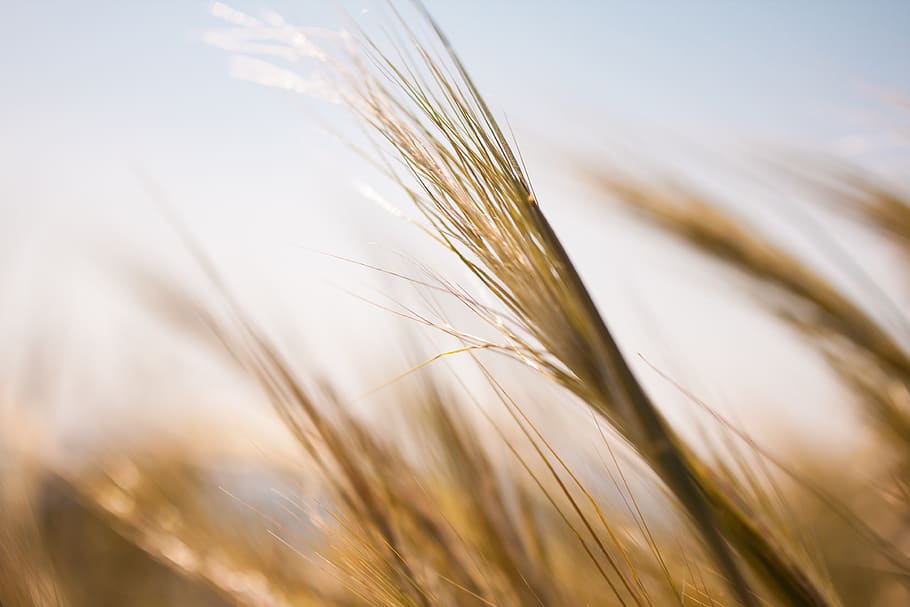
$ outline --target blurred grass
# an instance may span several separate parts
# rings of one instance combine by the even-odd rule
[[[233,491],[223,473],[243,472],[236,460],[210,461],[191,449],[152,436],[128,449],[103,454],[74,473],[36,465],[13,451],[5,454],[0,532],[0,605],[489,605],[904,605],[909,601],[910,360],[905,326],[885,322],[882,307],[907,315],[872,288],[861,299],[720,203],[670,179],[634,177],[592,160],[578,178],[589,181],[606,202],[619,202],[643,220],[747,279],[767,307],[828,362],[867,419],[876,442],[851,471],[824,456],[782,461],[706,404],[719,445],[690,444],[669,422],[635,374],[609,327],[609,311],[598,309],[537,199],[521,159],[437,26],[424,14],[420,35],[402,17],[389,51],[360,31],[320,55],[335,72],[338,97],[371,133],[377,150],[373,157],[420,212],[422,229],[457,258],[477,280],[484,294],[467,292],[440,278],[419,285],[469,309],[501,339],[493,342],[406,307],[397,312],[458,339],[462,347],[429,360],[458,354],[475,360],[505,416],[493,416],[427,371],[397,385],[395,426],[362,420],[350,401],[323,380],[302,373],[250,316],[185,229],[175,226],[218,297],[210,303],[168,277],[137,270],[142,299],[181,332],[207,343],[213,358],[228,353],[232,373],[260,389],[301,449],[287,466],[253,469],[253,495]],[[899,188],[882,185],[857,168],[808,162],[793,173],[829,207],[854,218],[905,255],[910,235],[910,200]],[[593,481],[529,411],[532,404],[516,401],[481,355],[493,351],[532,369],[588,410],[602,440]],[[295,49],[291,25],[264,27],[219,4],[214,12],[241,28],[243,39]]]

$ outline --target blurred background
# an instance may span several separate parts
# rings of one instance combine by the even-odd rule
[[[471,284],[463,269],[423,234],[370,201],[372,191],[409,213],[408,200],[346,142],[358,136],[346,113],[328,103],[230,78],[229,53],[211,40],[222,24],[205,1],[96,2],[15,2],[4,5],[0,27],[0,400],[6,442],[68,467],[85,454],[107,453],[160,436],[227,459],[279,461],[294,446],[257,391],[231,377],[206,349],[176,333],[148,306],[146,269],[191,286],[205,281],[167,216],[172,211],[210,258],[243,305],[308,373],[322,374],[369,415],[385,415],[396,386],[382,387],[422,359],[453,346],[442,336],[370,304],[421,301],[411,285],[359,262],[413,275],[419,261],[450,280]],[[603,200],[582,174],[606,166],[674,174],[694,181],[822,267],[832,266],[797,217],[811,216],[832,240],[856,253],[858,262],[897,306],[906,310],[907,293],[892,251],[851,224],[811,207],[811,195],[782,190],[776,177],[803,154],[832,156],[906,185],[910,38],[910,4],[903,2],[669,2],[426,1],[427,8],[443,28],[497,116],[506,118],[526,163],[536,194],[645,385],[664,403],[669,418],[687,425],[679,391],[653,372],[652,365],[666,371],[765,438],[793,449],[842,451],[865,438],[824,360],[753,301],[731,278]],[[337,29],[348,23],[342,10],[367,28],[382,26],[382,2],[274,1],[231,4],[250,14],[279,13],[292,23]],[[455,359],[450,368],[483,384]],[[835,283],[855,292],[857,285],[835,275]]]

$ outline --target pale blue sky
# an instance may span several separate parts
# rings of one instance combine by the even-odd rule
[[[611,137],[615,130],[668,129],[692,138],[787,138],[826,143],[844,135],[873,129],[862,112],[879,100],[871,86],[910,91],[910,3],[904,2],[532,2],[471,0],[428,3],[490,99],[509,116],[524,145]],[[88,162],[119,174],[127,157],[175,185],[219,172],[253,180],[257,189],[278,178],[284,190],[290,173],[324,175],[337,158],[300,143],[313,135],[294,100],[226,78],[225,54],[199,43],[199,33],[218,26],[204,1],[184,0],[165,2],[9,2],[0,21],[2,95],[0,99],[0,127],[5,134],[0,149],[6,170],[43,179]],[[273,7],[295,23],[332,24],[332,3],[324,0],[280,1],[270,3],[245,1],[237,5],[250,12]],[[371,4],[360,0],[352,9]]]
[[[344,317],[362,305],[325,286],[325,281],[351,285],[334,264],[303,251],[305,247],[369,258],[369,240],[398,245],[415,234],[360,201],[351,184],[365,175],[346,149],[321,133],[307,117],[311,102],[228,78],[226,53],[203,45],[200,33],[220,26],[204,1],[33,1],[6,2],[0,25],[0,238],[12,236],[31,250],[32,262],[58,274],[45,274],[29,265],[19,273],[37,281],[76,276],[59,255],[61,236],[75,232],[74,240],[117,240],[166,258],[174,249],[133,172],[136,167],[158,181],[223,264],[262,287],[251,296],[284,301],[285,312],[299,320],[322,352],[369,335],[362,327],[324,323],[326,316]],[[594,291],[607,300],[625,284],[607,271],[602,278],[589,269],[610,270],[601,241],[588,218],[559,199],[583,196],[568,186],[562,149],[593,149],[636,134],[648,146],[674,134],[699,143],[773,141],[829,146],[852,134],[873,135],[889,120],[882,90],[910,91],[910,2],[656,2],[426,1],[494,108],[507,114],[527,155],[532,179],[583,270],[591,273]],[[270,7],[297,24],[332,25],[334,12],[329,0],[234,3],[251,14]],[[711,293],[698,292],[690,308],[698,318],[717,321]],[[680,285],[635,275],[645,291],[665,297]],[[736,365],[726,351],[736,343],[717,330],[715,364]],[[618,235],[611,246],[619,258],[638,235]],[[689,330],[691,339],[703,340],[697,323]],[[352,5],[352,13],[372,4],[363,0]]]
[[[721,119],[735,127],[773,126],[778,124],[826,126],[817,109],[856,101],[862,82],[906,88],[910,82],[910,4],[903,2],[686,2],[531,2],[471,0],[427,3],[490,95],[502,100],[510,112],[521,113],[522,107],[575,105],[671,123]],[[8,3],[0,27],[3,119],[12,123],[80,121],[97,127],[186,129],[185,139],[198,132],[209,136],[259,95],[223,80],[223,56],[198,44],[194,34],[217,25],[204,1],[138,2],[72,2],[50,1]],[[332,19],[331,1],[239,2],[248,11],[273,7],[294,22],[323,24]]]

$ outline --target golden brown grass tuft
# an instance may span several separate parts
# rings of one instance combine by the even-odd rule
[[[395,429],[368,422],[327,382],[301,370],[249,315],[189,234],[174,224],[216,295],[212,302],[154,272],[138,272],[145,300],[179,324],[179,332],[207,339],[212,352],[229,354],[234,376],[258,388],[300,448],[286,466],[257,470],[257,483],[271,484],[269,507],[226,486],[215,469],[237,465],[154,439],[102,457],[76,474],[47,470],[49,484],[2,498],[41,500],[53,490],[67,498],[40,516],[20,501],[0,518],[0,606],[117,604],[83,574],[85,554],[155,570],[154,579],[180,579],[182,591],[202,604],[383,606],[490,605],[785,605],[789,606],[896,605],[906,601],[910,451],[910,355],[899,333],[820,272],[712,202],[681,187],[660,187],[597,167],[592,179],[601,192],[775,294],[770,305],[819,349],[875,420],[875,436],[887,436],[887,462],[870,465],[867,478],[838,479],[830,467],[812,474],[782,461],[699,400],[717,422],[724,451],[711,460],[672,427],[633,371],[536,197],[520,157],[436,24],[418,6],[420,34],[398,15],[389,51],[365,34],[321,36],[339,48],[318,49],[305,31],[277,21],[266,26],[216,2],[213,11],[237,25],[244,48],[321,60],[331,69],[334,88],[314,87],[350,108],[377,145],[376,161],[422,214],[421,228],[462,263],[485,292],[472,294],[445,281],[423,286],[447,293],[498,333],[495,343],[406,310],[405,314],[461,340],[457,352],[475,359],[503,415],[485,414],[473,423],[466,398],[429,373],[413,379],[393,397],[401,422]],[[481,350],[501,353],[541,374],[582,406],[602,438],[595,474],[583,474],[478,355]],[[903,247],[910,233],[907,199],[852,175],[839,181],[829,174],[817,183],[821,195],[864,218]],[[244,77],[306,93],[315,89],[287,72],[249,58],[242,63]],[[89,532],[69,537],[49,522],[58,515]],[[667,498],[642,500],[642,484]],[[632,480],[630,464],[642,465],[648,473]],[[230,48],[229,35],[209,39]]]

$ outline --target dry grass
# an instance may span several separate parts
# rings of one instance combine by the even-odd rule
[[[422,230],[457,258],[485,291],[473,294],[441,279],[422,287],[447,294],[492,328],[500,338],[491,342],[407,308],[398,312],[461,340],[457,353],[475,358],[504,414],[472,422],[466,398],[427,373],[395,394],[401,423],[393,430],[365,422],[328,383],[301,373],[249,316],[189,235],[181,235],[217,296],[212,304],[171,280],[142,272],[143,297],[180,320],[180,330],[207,339],[212,352],[229,353],[234,375],[257,386],[301,448],[291,466],[267,473],[275,492],[269,510],[214,481],[211,462],[179,446],[154,441],[103,458],[77,474],[45,471],[46,483],[31,491],[5,492],[0,542],[0,606],[108,604],[111,581],[95,583],[82,559],[136,564],[124,569],[122,583],[135,588],[141,579],[167,580],[186,604],[289,605],[783,605],[796,606],[897,605],[907,601],[907,507],[910,356],[901,337],[868,309],[877,302],[855,301],[812,267],[715,204],[682,188],[660,187],[599,168],[590,177],[606,198],[622,201],[655,224],[755,281],[777,313],[817,347],[875,420],[874,430],[889,441],[871,456],[889,458],[861,475],[840,478],[820,460],[812,474],[771,454],[713,411],[726,450],[709,461],[671,426],[634,373],[546,216],[519,156],[441,32],[425,14],[418,21],[427,31],[419,36],[404,19],[395,22],[399,37],[385,50],[364,34],[318,37],[338,45],[324,50],[287,24],[262,24],[216,4],[214,12],[238,25],[245,47],[285,56],[317,58],[333,70],[332,85],[317,88],[351,110],[372,135],[376,160],[420,212]],[[481,352],[504,354],[553,383],[591,413],[591,424],[605,423],[597,479],[582,475],[484,363]],[[840,181],[828,172],[818,186],[824,195],[905,247],[910,215],[906,199],[851,174]],[[281,69],[245,59],[243,77],[299,91],[315,90]],[[66,496],[51,512],[20,503],[23,495],[39,502],[50,493]],[[642,504],[641,483],[667,498]],[[90,533],[67,535],[68,526],[90,529]],[[231,47],[230,36],[215,36],[218,45]],[[636,465],[648,472],[630,479]],[[72,520],[55,528],[51,519]]]

